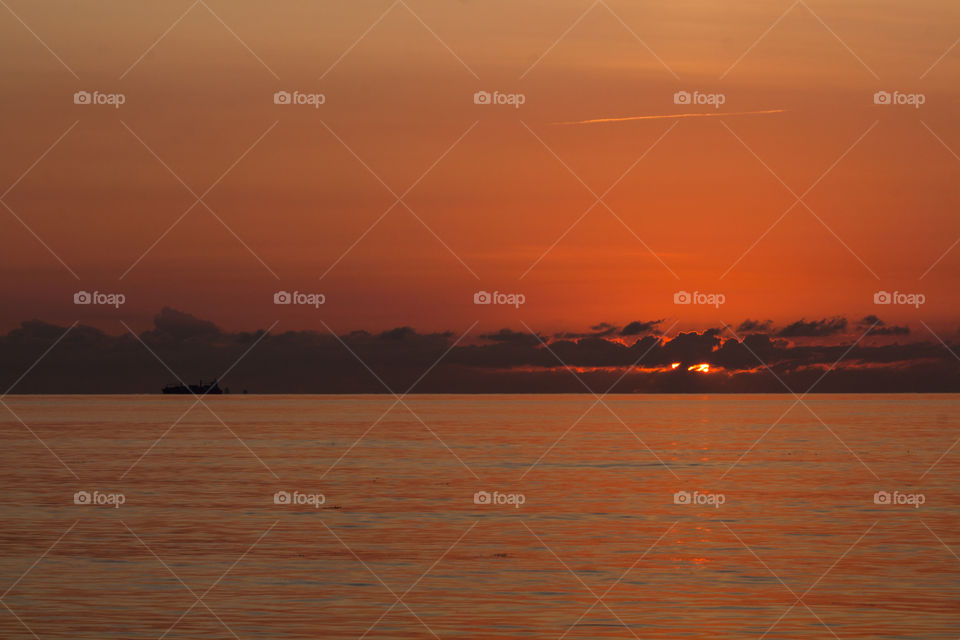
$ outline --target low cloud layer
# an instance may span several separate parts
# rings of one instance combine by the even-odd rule
[[[325,331],[229,332],[189,314],[166,307],[154,319],[154,327],[136,336],[128,332],[112,335],[87,326],[70,329],[33,320],[0,337],[0,381],[14,393],[158,393],[164,384],[206,382],[229,371],[220,384],[235,393],[382,393],[390,392],[455,393],[507,393],[604,392],[612,387],[614,392],[786,392],[785,386],[800,394],[813,386],[816,392],[960,392],[960,362],[935,338],[913,338],[907,327],[887,325],[873,315],[853,322],[841,317],[795,322],[776,328],[771,321],[746,320],[734,329],[717,327],[663,337],[663,320],[636,320],[625,324],[599,323],[588,331],[538,335],[507,328],[463,337],[453,332],[421,333],[407,326],[376,333],[357,331],[335,336]],[[944,337],[950,349],[960,352],[956,336]],[[709,364],[709,374],[687,369],[698,364]],[[48,347],[50,351],[31,369]]]

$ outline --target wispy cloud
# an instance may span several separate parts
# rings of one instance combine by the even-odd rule
[[[551,123],[557,125],[579,125],[605,123],[612,123],[645,120],[711,117],[719,117],[753,115],[759,115],[774,114],[786,112],[786,109],[771,109],[769,110],[746,111],[736,112],[714,112],[671,114],[657,115],[647,115],[607,118],[601,118],[578,121],[562,122]]]

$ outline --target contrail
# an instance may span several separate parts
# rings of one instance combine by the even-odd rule
[[[770,114],[782,113],[786,111],[785,109],[773,109],[769,110],[748,111],[736,112],[718,112],[690,113],[659,115],[651,115],[635,116],[612,118],[601,118],[578,121],[550,123],[556,125],[576,125],[602,123],[609,123],[658,119],[694,118],[701,117],[715,117]]]

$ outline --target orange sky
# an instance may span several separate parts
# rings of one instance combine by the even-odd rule
[[[527,324],[545,330],[659,318],[679,319],[678,328],[694,328],[751,317],[786,323],[802,317],[879,315],[890,323],[926,322],[955,331],[959,246],[930,268],[960,236],[960,129],[956,124],[959,5],[944,1],[867,4],[859,2],[653,2],[542,2],[334,2],[291,5],[241,0],[192,3],[103,2],[80,10],[75,3],[8,1],[14,14],[0,8],[0,145],[0,193],[3,201],[51,250],[1,207],[2,331],[28,318],[91,324],[116,332],[119,318],[140,329],[166,304],[237,330],[267,326],[279,319],[283,328],[318,327],[317,317],[342,330],[410,325],[423,330],[463,330],[479,318],[486,329]],[[320,310],[272,305],[276,289],[324,292],[328,301]],[[120,310],[71,304],[77,289],[124,292],[128,301]],[[477,289],[525,293],[522,308],[473,305]],[[925,293],[922,308],[873,305],[877,289]],[[691,113],[768,112],[774,113],[562,125],[570,121]],[[321,108],[273,104],[273,92],[283,89],[325,94]],[[124,93],[122,108],[73,104],[75,90]],[[724,293],[723,307],[673,305],[676,290]],[[522,107],[473,104],[477,90],[525,94]],[[924,94],[922,107],[873,104],[877,90]],[[723,106],[673,104],[677,90],[724,94]],[[194,209],[148,252],[191,203],[230,169],[203,200]],[[809,193],[744,256],[744,252],[815,182]],[[396,206],[348,251],[414,182],[403,203]],[[68,128],[68,132],[28,174],[19,178]],[[572,226],[623,175],[602,201]]]

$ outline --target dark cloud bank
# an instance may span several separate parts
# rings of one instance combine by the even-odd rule
[[[163,385],[178,381],[149,351],[155,352],[181,379],[189,383],[207,381],[229,369],[251,345],[260,340],[220,383],[236,394],[247,388],[251,393],[387,393],[377,376],[393,391],[423,393],[578,393],[592,391],[635,392],[671,393],[786,392],[780,380],[799,394],[816,384],[813,392],[960,392],[960,362],[932,336],[913,336],[907,327],[886,325],[873,315],[853,322],[843,318],[798,321],[780,328],[769,321],[747,320],[738,326],[683,333],[666,340],[658,332],[666,328],[661,320],[631,322],[622,327],[602,322],[587,332],[538,335],[506,329],[467,337],[453,347],[459,335],[451,332],[423,334],[405,326],[380,333],[354,332],[335,336],[325,331],[226,332],[211,323],[167,307],[154,318],[154,328],[136,337],[128,332],[113,335],[82,325],[74,327],[22,380],[16,382],[67,328],[33,320],[0,337],[0,383],[14,393],[158,393]],[[708,362],[711,373],[687,371],[688,366]],[[944,337],[951,349],[960,352],[957,336]],[[617,381],[638,360],[638,368]],[[839,359],[837,367],[824,376],[824,371]],[[561,362],[577,371],[578,379]]]

